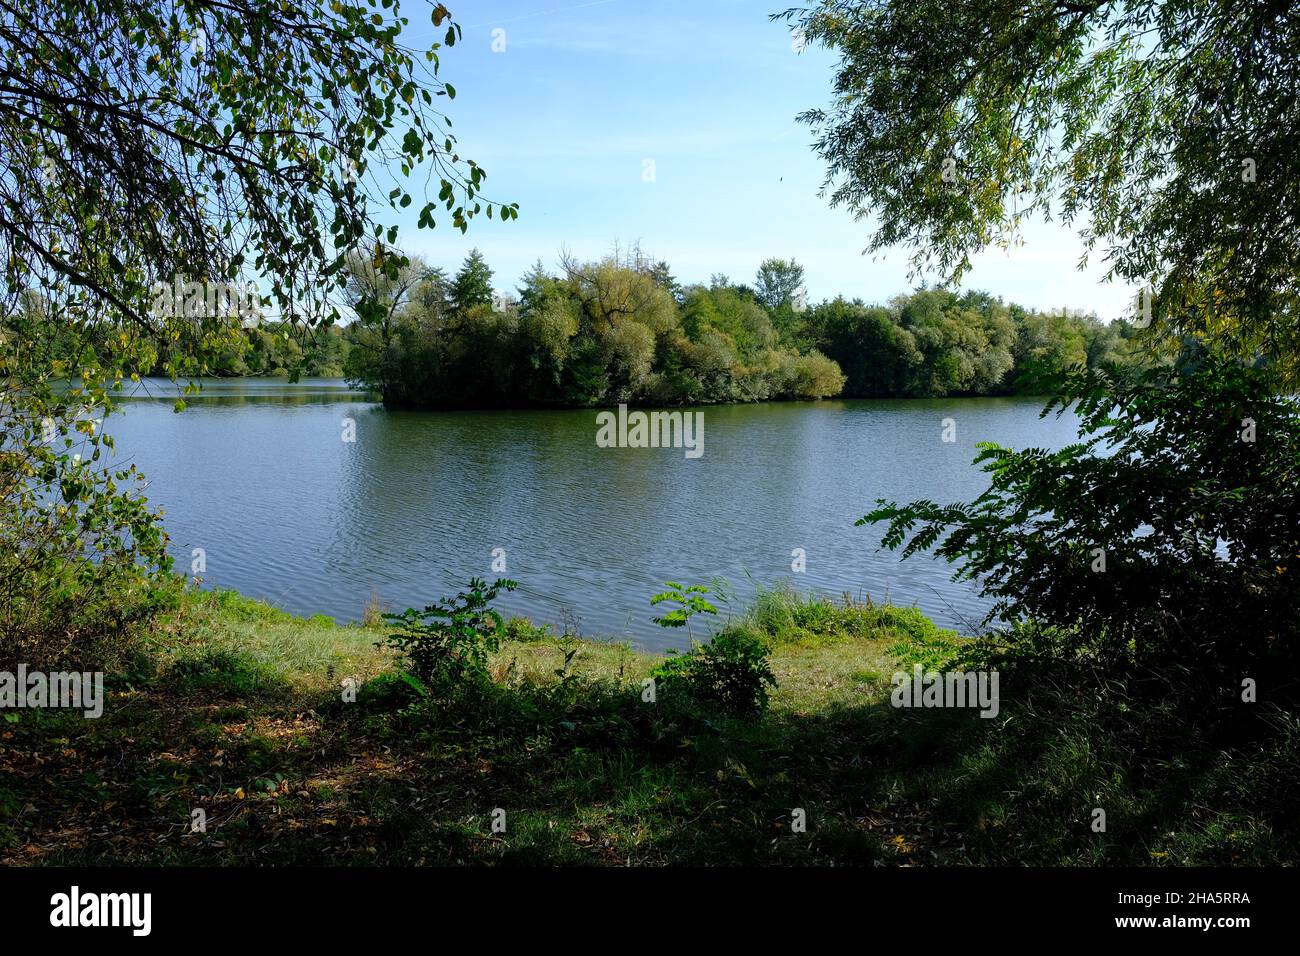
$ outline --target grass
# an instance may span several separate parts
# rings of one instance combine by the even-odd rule
[[[194,596],[112,683],[106,716],[94,722],[58,712],[29,713],[0,726],[0,862],[11,864],[833,864],[1182,864],[1295,862],[1299,819],[1292,785],[1300,770],[1300,727],[1291,716],[1271,715],[1270,731],[1227,742],[1200,738],[1154,704],[1126,711],[1103,693],[1004,675],[1002,712],[992,721],[966,710],[898,710],[888,703],[894,671],[940,666],[968,643],[909,608],[808,599],[774,590],[727,626],[748,629],[768,644],[778,685],[762,718],[739,718],[641,697],[641,682],[662,659],[622,644],[576,641],[514,619],[507,640],[491,661],[492,686],[473,702],[424,703],[399,679],[381,627],[336,626],[325,618],[299,619],[230,592]],[[1106,809],[1107,832],[1092,831],[1092,811]],[[805,812],[806,832],[792,827],[795,809]],[[206,819],[206,833],[192,829],[196,810]],[[345,701],[345,681],[355,681],[355,701]]]

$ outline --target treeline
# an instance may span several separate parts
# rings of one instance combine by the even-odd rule
[[[127,370],[140,375],[170,377],[174,372],[182,377],[195,374],[219,377],[254,376],[308,376],[344,378],[346,361],[357,330],[350,326],[320,325],[306,330],[301,323],[265,321],[254,327],[229,330],[229,334],[203,338],[199,359],[180,365],[187,348],[199,349],[188,338],[177,342],[164,330],[129,328],[133,355]],[[44,306],[38,302],[0,322],[0,342],[6,335],[21,336],[31,357],[50,368],[76,368],[91,356],[107,354],[124,332],[121,326],[106,324],[74,325],[52,321]]]
[[[209,374],[221,377],[302,375],[329,378],[343,378],[355,331],[349,326],[320,326],[307,330],[291,323],[265,322],[256,327],[243,329],[241,335],[212,352],[207,361]],[[160,348],[158,362],[151,374],[166,375],[164,359],[168,352]]]
[[[217,376],[301,375],[342,378],[380,394],[387,405],[412,407],[607,406],[621,402],[659,406],[849,397],[916,397],[992,395],[1034,391],[1039,376],[1138,360],[1134,325],[1064,311],[1040,312],[974,290],[963,294],[924,288],[877,306],[838,297],[812,306],[803,302],[803,268],[793,261],[768,259],[749,285],[715,274],[707,284],[681,285],[664,262],[649,260],[637,251],[586,264],[564,256],[556,273],[537,262],[512,296],[494,293],[492,269],[475,249],[454,276],[414,258],[389,263],[359,255],[349,261],[349,303],[356,320],[312,329],[268,320],[215,343],[206,353],[204,373]],[[168,375],[175,347],[159,339],[140,374]],[[79,347],[50,340],[46,347],[71,359]]]
[[[388,404],[406,406],[594,406],[626,402],[650,405],[680,405],[847,396],[860,397],[1006,394],[1029,389],[1038,374],[1133,360],[1132,326],[1075,314],[1036,312],[983,294],[922,289],[879,306],[838,298],[808,308],[802,301],[803,269],[795,262],[770,258],[761,265],[753,285],[737,284],[720,275],[703,284],[681,286],[666,265],[633,253],[584,264],[566,256],[555,274],[538,262],[524,279],[516,297],[494,295],[491,269],[474,249],[454,277],[414,259],[393,276],[360,259],[353,263],[353,294],[365,317],[347,328],[346,377],[379,392]]]
[[[1008,305],[987,293],[972,291],[959,296],[946,290],[921,290],[892,299],[887,306],[869,306],[839,298],[816,306],[799,316],[799,336],[838,363],[847,380],[841,394],[847,397],[933,397],[951,395],[993,395],[1035,391],[1038,379],[1073,369],[1134,364],[1139,360],[1134,325],[1124,320],[1107,324],[1090,315],[1029,310],[1015,304]]]
[[[304,329],[303,324],[271,320],[204,341],[201,368],[186,367],[181,377],[200,371],[204,375],[217,377],[306,376],[329,378],[343,378],[355,331],[348,326],[326,324]],[[145,358],[139,373],[168,378],[183,347],[168,341],[165,335],[151,337],[146,334]]]
[[[346,365],[348,378],[380,391],[387,404],[449,406],[590,406],[629,402],[654,406],[819,398],[840,393],[845,380],[836,363],[813,348],[802,349],[778,316],[748,290],[725,283],[681,288],[664,263],[650,263],[638,254],[582,264],[566,257],[559,275],[549,273],[540,262],[525,277],[516,297],[494,296],[491,269],[475,249],[454,277],[411,261],[396,279],[374,273],[367,262],[355,269],[357,299],[377,298],[381,305],[355,324],[354,343]]]

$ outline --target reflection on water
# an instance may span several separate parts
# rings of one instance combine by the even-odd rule
[[[206,550],[208,584],[236,588],[302,614],[326,613],[341,621],[356,619],[373,591],[392,609],[421,605],[455,590],[471,576],[491,578],[492,551],[505,548],[509,574],[524,586],[502,600],[506,609],[556,624],[565,608],[579,619],[586,636],[630,637],[649,647],[679,646],[685,637],[651,625],[648,598],[666,580],[700,583],[720,575],[736,586],[740,605],[760,585],[791,580],[798,588],[913,602],[944,625],[968,629],[987,608],[969,586],[950,582],[951,566],[924,558],[903,562],[878,548],[880,530],[852,524],[880,498],[969,499],[987,487],[985,477],[970,466],[978,440],[1059,448],[1074,436],[1073,419],[1038,418],[1041,401],[1021,399],[846,401],[705,408],[705,455],[691,461],[678,449],[597,448],[595,411],[390,412],[332,380],[239,379],[209,382],[182,415],[171,412],[177,387],[150,381],[109,425],[121,456],[137,462],[150,480],[150,497],[165,508],[179,567],[188,567],[193,547]],[[943,418],[957,422],[957,442],[942,443]],[[807,552],[807,572],[791,573],[792,551]],[[348,420],[355,424],[356,442],[343,441]]]
[[[134,383],[124,381],[120,397],[129,400],[152,400],[174,402],[179,398],[190,404],[233,406],[260,404],[289,405],[371,401],[371,396],[350,389],[344,381],[332,379],[304,379],[291,384],[286,377],[207,379],[196,383],[198,391],[187,392],[188,383],[184,380],[176,382],[160,379],[143,379]]]

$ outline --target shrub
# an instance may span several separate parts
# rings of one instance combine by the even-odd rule
[[[554,639],[555,635],[550,625],[536,625],[528,618],[520,616],[513,616],[507,620],[505,627],[505,636],[507,640],[523,643],[536,643]]]
[[[165,673],[166,680],[179,690],[201,691],[211,694],[240,696],[269,693],[286,689],[287,683],[268,666],[242,656],[221,650],[206,652],[196,657],[180,658],[172,663]]]
[[[983,446],[977,459],[991,476],[991,488],[970,504],[942,505],[927,501],[901,505],[884,502],[858,523],[886,521],[885,546],[903,548],[904,556],[930,549],[961,566],[957,576],[979,580],[982,592],[997,599],[992,616],[1011,624],[1033,620],[1043,627],[1020,635],[1037,640],[1044,655],[1087,658],[1097,662],[1133,665],[1171,677],[1208,680],[1220,686],[1268,669],[1280,688],[1295,671],[1300,623],[1300,500],[1294,488],[1300,469],[1300,409],[1293,399],[1276,394],[1276,380],[1267,370],[1207,357],[1182,369],[1154,369],[1126,378],[1083,373],[1070,377],[1046,410],[1077,403],[1081,441],[1058,451]]]
[[[708,708],[715,708],[734,715],[749,715],[763,712],[768,704],[768,688],[776,687],[776,679],[770,667],[768,646],[758,634],[744,627],[730,627],[717,634],[710,643],[685,654],[675,656],[657,667],[652,673],[656,683],[667,691],[679,686],[695,704]]]
[[[151,628],[159,614],[176,608],[181,584],[169,575],[172,563],[158,515],[149,509],[134,467],[110,468],[102,461],[102,451],[111,445],[92,415],[101,408],[88,400],[83,406],[55,394],[42,382],[24,390],[18,387],[24,376],[19,359],[4,350],[4,329],[0,326],[0,667],[22,662],[45,667],[101,668],[116,665]]]
[[[507,579],[499,579],[489,587],[482,579],[474,578],[469,582],[468,589],[427,607],[421,613],[409,608],[401,614],[385,614],[384,618],[399,629],[387,638],[387,644],[404,654],[410,672],[433,694],[447,696],[462,690],[480,688],[491,681],[487,666],[488,654],[497,650],[505,633],[505,625],[501,615],[490,606],[501,590],[513,591],[518,583]]]
[[[358,697],[363,713],[384,713],[401,710],[422,700],[421,693],[416,682],[404,673],[397,673],[389,671],[377,675],[364,684]]]
[[[162,575],[154,575],[118,559],[100,561],[27,551],[25,567],[15,570],[20,561],[0,560],[0,669],[6,669],[19,661],[39,667],[113,668],[130,656],[153,629],[160,618],[180,607],[181,581]]]

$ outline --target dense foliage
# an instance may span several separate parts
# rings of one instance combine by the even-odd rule
[[[1294,379],[1300,364],[1300,198],[1297,79],[1300,74],[1300,12],[1289,2],[1232,3],[1225,0],[1144,0],[1140,2],[1007,0],[819,0],[781,15],[840,56],[830,103],[804,113],[827,165],[827,190],[833,202],[878,224],[869,241],[872,250],[901,245],[914,249],[918,265],[932,264],[948,279],[967,269],[973,255],[991,244],[1018,244],[1020,223],[1044,215],[1077,225],[1090,253],[1104,256],[1113,276],[1156,290],[1151,317],[1156,327],[1213,338],[1240,357],[1267,350]]]
[[[1295,681],[1300,624],[1300,497],[1300,407],[1293,398],[1276,396],[1276,373],[1209,358],[1184,368],[1152,370],[1120,377],[1091,373],[1072,376],[1047,408],[1073,406],[1080,416],[1080,441],[1058,451],[985,446],[977,459],[992,478],[989,490],[970,504],[885,503],[858,522],[887,522],[884,543],[908,555],[932,548],[998,601],[991,615],[1016,625],[1035,625],[1028,634],[1041,650],[1070,657],[1082,654],[1111,665],[1128,662],[1167,675],[1175,670],[1213,681],[1225,695],[1240,691],[1243,678],[1269,679],[1271,700],[1283,694],[1300,697]]]
[[[1142,339],[1164,358],[1136,376],[1102,374],[1112,343],[1093,337],[1088,371],[1065,375],[1061,400],[1075,404],[1082,418],[1081,442],[1059,452],[986,448],[980,459],[993,477],[990,490],[970,504],[886,503],[862,520],[888,522],[885,543],[910,553],[932,548],[981,582],[1017,641],[1060,660],[1100,662],[1107,679],[1129,667],[1192,678],[1228,697],[1248,678],[1272,674],[1271,700],[1294,700],[1296,630],[1294,562],[1300,539],[1294,491],[1300,430],[1291,393],[1300,377],[1300,234],[1294,227],[1300,202],[1295,160],[1300,19],[1293,4],[1261,3],[1245,8],[1218,0],[939,3],[934,0],[820,0],[779,16],[840,56],[829,105],[803,113],[827,167],[826,190],[833,203],[877,224],[869,248],[908,246],[920,271],[935,267],[946,281],[959,278],[982,249],[1018,244],[1022,222],[1054,218],[1079,225],[1086,256],[1103,254],[1113,276],[1152,291],[1135,302],[1135,323],[1152,328]],[[1204,704],[1205,694],[1182,694],[1183,704]]]
[[[802,268],[775,258],[762,263],[753,288],[716,277],[710,285],[680,286],[664,262],[653,263],[637,255],[584,264],[564,260],[562,276],[551,275],[540,263],[525,277],[517,298],[490,296],[490,271],[476,250],[453,278],[416,260],[404,262],[396,281],[379,277],[364,258],[353,261],[356,296],[373,296],[386,307],[373,319],[346,327],[351,345],[344,364],[349,377],[380,392],[388,404],[442,406],[589,406],[619,402],[672,405],[851,396],[927,396],[996,394],[1028,389],[1040,374],[1133,359],[1132,326],[1068,313],[1042,313],[1003,303],[986,294],[922,290],[879,307],[840,298],[807,308],[798,294]]]
[[[432,176],[437,198],[423,197],[419,225],[430,228],[440,207],[460,230],[481,211],[513,219],[516,209],[483,198],[483,169],[459,155],[443,109],[456,91],[438,77],[440,52],[460,35],[444,5],[424,6],[438,37],[413,47],[409,20],[391,0],[287,0],[271,5],[239,0],[189,0],[179,5],[126,0],[86,3],[41,0],[0,10],[0,364],[0,659],[103,661],[107,644],[123,645],[171,588],[165,535],[131,465],[108,471],[102,452],[112,446],[100,424],[115,408],[124,381],[151,373],[180,377],[218,372],[312,370],[312,362],[284,334],[289,327],[315,329],[318,372],[342,371],[342,337],[328,330],[343,303],[349,257],[361,241],[394,243],[398,231],[377,221],[377,213],[409,206]],[[278,324],[250,329],[250,319],[273,310]],[[350,299],[350,314],[370,315],[373,302]],[[408,189],[409,177],[423,166],[419,189]]]
[[[214,377],[251,376],[314,376],[341,379],[352,339],[347,326],[331,325],[307,329],[292,323],[273,321],[236,330],[204,350],[201,362],[190,365],[190,371]],[[173,369],[185,362],[186,346],[168,340],[166,336],[147,334],[136,335],[137,354],[126,363],[130,372],[140,376],[170,377]],[[79,352],[87,347],[87,336],[78,331],[70,331],[53,322],[41,321],[30,326],[23,338],[26,348],[42,350],[49,357],[61,362],[64,368],[76,367]]]
[[[513,591],[518,583],[502,578],[489,585],[476,577],[453,598],[446,598],[419,611],[409,608],[401,614],[386,614],[384,619],[395,629],[386,642],[403,655],[409,672],[427,693],[440,696],[471,692],[489,682],[487,666],[488,655],[496,651],[505,632],[504,619],[491,605],[502,590]]]
[[[390,405],[479,406],[524,405],[589,406],[622,402],[677,404],[822,397],[838,393],[844,382],[835,364],[815,351],[801,351],[782,341],[768,313],[748,294],[728,287],[687,289],[681,302],[674,298],[672,277],[641,259],[616,257],[585,264],[565,259],[563,276],[552,276],[539,266],[525,278],[518,300],[503,298],[485,302],[490,274],[476,251],[450,284],[441,272],[414,261],[404,267],[411,278],[386,299],[393,306],[377,319],[359,322],[347,367],[349,378],[375,388]]]
[[[664,263],[606,262],[574,268],[573,276],[554,277],[539,263],[525,278],[518,297],[494,295],[491,268],[475,249],[454,276],[416,260],[400,260],[393,278],[367,256],[350,257],[348,296],[368,318],[310,329],[280,321],[258,321],[206,346],[200,370],[215,377],[264,375],[346,377],[373,389],[393,405],[580,406],[627,401],[666,405],[828,397],[923,397],[1036,391],[1039,379],[1068,370],[1139,361],[1135,325],[1123,319],[1109,324],[1079,312],[1030,310],[984,293],[921,289],[878,306],[837,298],[808,307],[801,292],[802,267],[773,258],[763,262],[752,288],[716,276],[711,285],[680,286]],[[133,337],[140,354],[129,369],[143,375],[166,376],[185,365],[190,345],[147,332]],[[53,322],[39,322],[29,331],[46,335],[45,350],[71,366],[85,341]]]
[[[745,627],[729,627],[715,634],[707,644],[668,658],[651,672],[659,693],[670,695],[680,692],[695,706],[740,716],[760,715],[768,706],[770,689],[778,685],[770,664],[770,647]]]
[[[1106,364],[1137,364],[1142,358],[1134,340],[1136,329],[1124,319],[1107,325],[1094,317],[1065,312],[1041,312],[1004,304],[986,293],[970,292],[960,296],[946,290],[922,290],[892,299],[886,307],[839,300],[823,303],[801,315],[801,334],[839,364],[846,377],[844,396],[866,397],[978,395],[1041,391],[1041,381],[1072,369],[1099,368]]]
[[[344,259],[363,235],[396,240],[396,230],[376,228],[374,209],[408,207],[414,200],[405,178],[422,163],[442,189],[422,207],[421,225],[428,226],[441,205],[458,228],[483,209],[481,168],[457,155],[442,104],[456,92],[438,77],[441,51],[460,35],[441,3],[423,8],[440,40],[418,50],[410,45],[410,21],[394,3],[286,0],[273,6],[242,0],[192,0],[175,7],[131,0],[89,4],[47,0],[29,5],[7,5],[0,17],[0,52],[6,65],[0,87],[0,138],[6,203],[0,219],[0,260],[9,289],[38,288],[47,299],[75,302],[84,314],[144,329],[157,329],[155,281],[268,281],[261,292],[286,317],[310,319],[328,310],[327,292],[342,285]],[[509,219],[515,209],[487,203]],[[172,322],[176,332],[195,323]]]
[[[172,567],[161,522],[142,495],[143,481],[133,464],[106,470],[98,463],[112,442],[93,417],[68,409],[61,398],[40,386],[19,394],[23,359],[0,351],[0,670],[10,670],[19,661],[50,668],[69,663],[102,666],[119,658],[121,649],[161,610],[175,599],[174,587],[160,586],[159,578]]]

